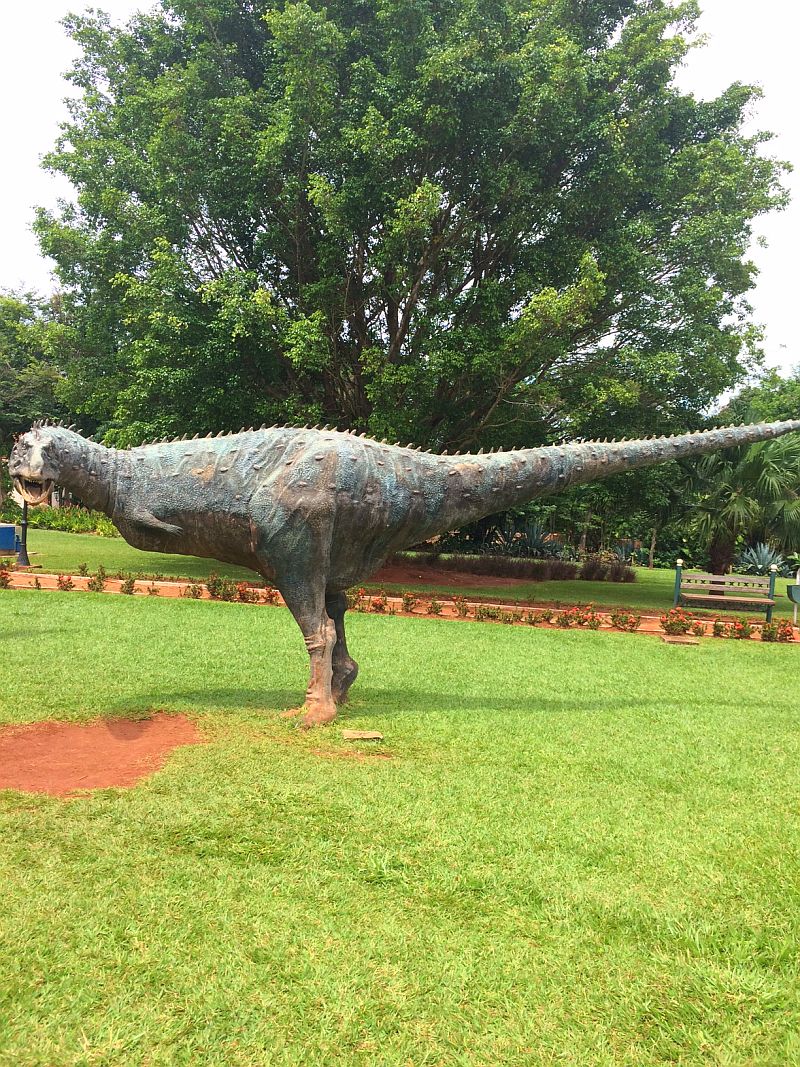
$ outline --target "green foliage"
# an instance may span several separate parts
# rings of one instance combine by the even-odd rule
[[[538,443],[562,435],[651,432],[690,422],[724,389],[737,382],[759,348],[745,301],[755,273],[745,256],[754,217],[782,203],[781,166],[760,154],[764,135],[744,136],[741,125],[757,91],[737,83],[710,102],[679,93],[671,79],[691,43],[696,6],[644,0],[576,5],[570,0],[521,7],[513,1],[332,3],[214,0],[198,5],[167,1],[119,29],[98,13],[67,18],[77,49],[71,119],[46,164],[72,181],[78,202],[37,218],[42,247],[57,263],[70,315],[64,402],[100,421],[107,439],[118,442],[267,421],[326,421],[442,447]]]
[[[0,455],[8,455],[15,434],[26,431],[37,418],[60,417],[67,413],[57,397],[61,380],[57,355],[63,336],[59,301],[55,299],[50,305],[32,294],[0,293]]]
[[[247,583],[238,583],[232,579],[220,576],[216,572],[212,572],[208,577],[206,581],[206,586],[211,597],[214,599],[225,601],[233,601],[239,598],[239,586]]]
[[[786,619],[775,622],[761,624],[761,640],[765,642],[772,643],[778,642],[787,643],[794,641],[794,630],[792,624],[789,620]]]
[[[75,506],[67,506],[62,508],[40,507],[29,509],[28,518],[29,526],[36,528],[56,530],[72,533],[95,533],[104,538],[118,538],[120,535],[113,523],[105,514]]]
[[[100,564],[95,574],[90,577],[87,583],[87,591],[94,592],[100,593],[104,591],[107,578],[107,574],[104,567]]]
[[[752,546],[747,547],[740,555],[735,562],[735,566],[737,573],[767,576],[774,565],[777,569],[777,573],[787,577],[792,573],[782,554],[769,545],[760,542]]]
[[[800,366],[789,377],[784,377],[775,369],[766,370],[754,384],[742,389],[726,407],[723,413],[726,421],[734,422],[794,419],[800,415]]]
[[[712,573],[724,573],[732,564],[739,538],[755,541],[772,541],[786,553],[800,550],[800,435],[793,434],[782,438],[702,456],[688,468],[687,487],[694,492],[693,521],[696,531],[708,542]]]

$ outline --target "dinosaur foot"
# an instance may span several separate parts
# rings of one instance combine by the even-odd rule
[[[334,671],[332,682],[332,693],[334,702],[338,705],[347,702],[349,690],[358,675],[358,666],[354,661],[350,660],[343,668],[341,673]]]
[[[316,726],[324,725],[332,721],[336,716],[336,704],[332,701],[329,703],[317,702],[305,704],[305,713],[298,724],[303,729],[309,729]]]

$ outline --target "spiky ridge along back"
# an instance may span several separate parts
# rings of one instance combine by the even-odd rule
[[[189,441],[222,439],[253,433],[268,432],[307,431],[333,433],[346,437],[362,439],[381,445],[432,455],[459,457],[525,452],[541,452],[551,449],[558,450],[589,446],[610,448],[648,444],[664,448],[663,461],[677,457],[673,454],[679,450],[683,454],[682,443],[708,441],[708,451],[767,439],[800,429],[800,420],[787,420],[782,422],[724,426],[674,435],[664,435],[630,439],[582,439],[534,448],[480,449],[475,453],[449,453],[445,450],[439,453],[411,443],[405,444],[370,437],[366,432],[357,432],[328,425],[276,425],[242,428],[238,431],[221,431],[214,433],[187,435],[144,441],[140,446],[128,446],[126,450]],[[83,436],[82,431],[77,429],[75,424],[67,425],[61,421],[44,419],[35,421],[31,429],[39,430],[49,427],[63,428]],[[83,440],[94,442],[94,438],[90,435]],[[693,449],[688,454],[701,450]]]

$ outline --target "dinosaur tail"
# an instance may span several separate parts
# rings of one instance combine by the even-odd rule
[[[568,443],[564,445],[490,454],[448,457],[461,475],[462,494],[457,516],[451,516],[450,528],[551,493],[559,492],[570,486],[598,480],[615,474],[681,458],[775,438],[800,429],[800,419],[713,429],[669,437],[625,441]]]

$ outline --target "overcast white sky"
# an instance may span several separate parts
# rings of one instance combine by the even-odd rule
[[[735,79],[760,85],[765,93],[756,113],[754,125],[777,133],[767,151],[793,164],[797,170],[788,178],[794,201],[787,211],[761,221],[757,233],[768,241],[767,249],[754,247],[752,254],[760,269],[759,283],[753,297],[757,320],[766,326],[768,362],[787,371],[800,361],[797,320],[797,250],[800,245],[800,120],[797,113],[800,90],[797,52],[800,6],[793,0],[700,0],[703,11],[699,29],[709,36],[707,47],[695,50],[680,78],[681,87],[703,97],[713,96]],[[53,144],[65,112],[62,100],[70,86],[61,77],[70,64],[73,49],[58,22],[67,10],[83,10],[84,0],[34,0],[13,4],[6,0],[0,22],[0,98],[3,102],[0,129],[6,164],[0,170],[0,288],[25,288],[47,293],[54,287],[49,262],[42,257],[30,229],[34,205],[52,206],[59,196],[70,196],[69,183],[40,170],[39,159]],[[96,0],[116,20],[124,20],[135,10],[152,5],[142,0]]]

